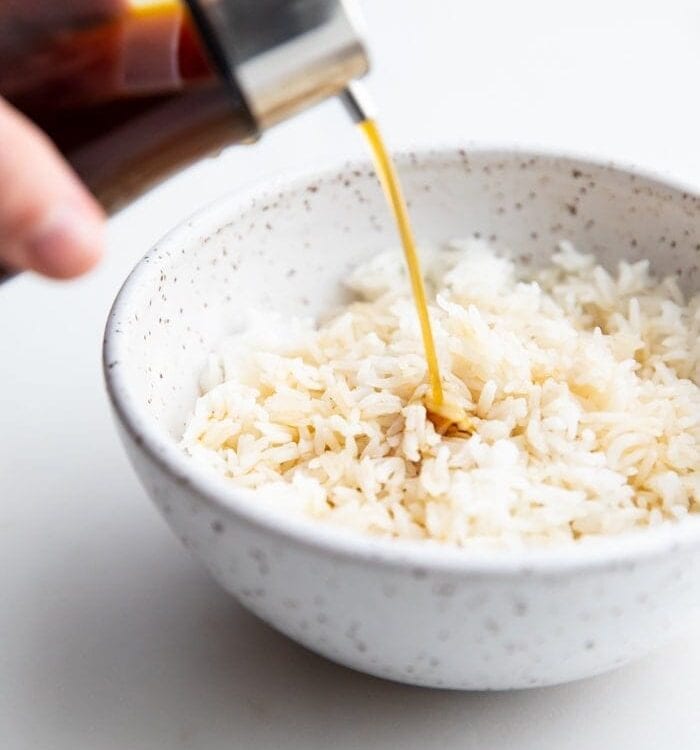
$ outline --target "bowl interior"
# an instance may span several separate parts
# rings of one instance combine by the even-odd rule
[[[161,241],[138,266],[119,295],[109,325],[105,367],[120,367],[121,397],[137,402],[172,440],[178,441],[197,395],[197,380],[208,353],[228,334],[240,326],[247,307],[273,309],[285,314],[318,316],[344,300],[343,277],[359,262],[397,243],[392,222],[370,163],[280,182],[227,198],[190,219]],[[454,150],[401,155],[398,164],[419,243],[437,243],[456,237],[479,236],[510,249],[531,263],[543,262],[562,238],[572,240],[580,250],[595,252],[606,266],[614,266],[618,259],[649,258],[659,274],[678,274],[686,291],[697,290],[700,253],[700,204],[697,197],[633,173],[570,159],[505,152],[469,152]]]

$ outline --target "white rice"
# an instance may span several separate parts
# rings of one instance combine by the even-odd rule
[[[348,283],[358,299],[324,323],[252,312],[248,327],[211,356],[201,380],[202,393],[181,442],[184,450],[240,487],[252,489],[254,499],[378,536],[435,540],[461,546],[489,545],[514,546],[573,541],[587,536],[615,534],[679,519],[700,509],[700,294],[687,302],[672,277],[659,282],[649,275],[648,262],[620,263],[615,276],[564,242],[545,270],[530,273],[478,241],[458,241],[428,257],[431,314],[447,401],[463,407],[471,416],[475,432],[469,437],[442,437],[426,416],[427,372],[417,320],[400,253],[383,254],[355,271]]]

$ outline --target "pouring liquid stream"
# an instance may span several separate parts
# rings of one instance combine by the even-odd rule
[[[376,170],[395,220],[403,249],[413,295],[419,320],[427,364],[432,396],[430,405],[439,409],[443,404],[444,398],[439,367],[429,315],[425,287],[422,275],[419,256],[405,201],[394,165],[387,150],[376,122],[372,119],[366,119],[357,124],[364,135],[371,150]]]
[[[441,434],[462,435],[471,434],[472,428],[468,416],[462,408],[445,400],[437,355],[430,321],[424,282],[421,270],[420,259],[399,179],[392,160],[382,138],[381,133],[375,120],[371,118],[358,119],[357,125],[365,137],[370,148],[378,177],[395,220],[403,249],[415,305],[419,321],[427,365],[431,392],[425,403],[429,418]]]

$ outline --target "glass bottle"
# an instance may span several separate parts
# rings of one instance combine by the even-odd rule
[[[165,0],[61,0],[16,0],[0,5],[0,94],[46,131],[108,211],[117,208],[172,171],[227,144],[255,139],[264,129],[295,112],[342,90],[349,81],[365,74],[368,64],[363,44],[345,4],[339,0]]]

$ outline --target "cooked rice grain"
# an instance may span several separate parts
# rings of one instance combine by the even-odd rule
[[[646,262],[620,263],[615,276],[564,241],[546,269],[529,273],[479,241],[456,242],[428,257],[428,282],[434,293],[430,310],[447,400],[467,410],[475,430],[469,437],[442,437],[426,415],[427,375],[419,328],[400,253],[383,254],[355,271],[348,283],[358,299],[322,324],[257,312],[249,314],[249,325],[212,355],[201,379],[202,392],[181,443],[186,453],[230,479],[234,486],[254,489],[254,498],[374,535],[439,541],[460,546],[491,545],[513,546],[572,541],[586,536],[614,534],[679,519],[700,509],[700,295],[687,302],[673,279],[654,280]]]

